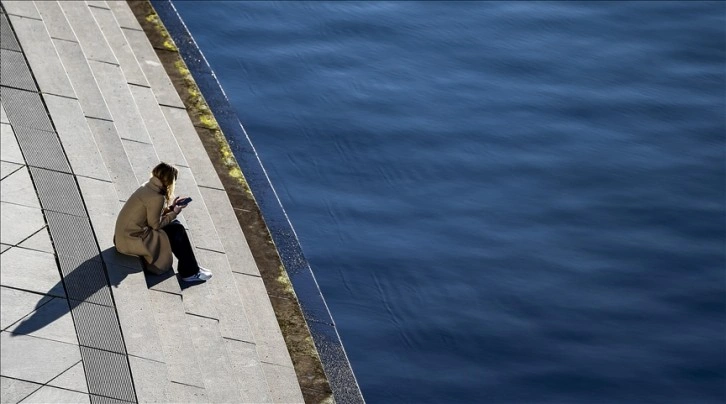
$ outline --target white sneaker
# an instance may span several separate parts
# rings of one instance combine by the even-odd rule
[[[200,282],[209,280],[212,276],[212,273],[209,271],[200,267],[200,270],[194,275],[184,278],[182,278],[183,281],[188,282]]]

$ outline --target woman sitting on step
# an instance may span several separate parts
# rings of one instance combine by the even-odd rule
[[[116,221],[114,243],[120,253],[142,257],[147,270],[156,274],[161,274],[172,268],[172,251],[178,260],[178,271],[183,280],[189,282],[205,281],[211,278],[212,273],[198,265],[184,226],[175,218],[186,206],[178,196],[172,200],[178,171],[175,167],[162,162],[152,170],[151,178],[132,194],[122,208]]]

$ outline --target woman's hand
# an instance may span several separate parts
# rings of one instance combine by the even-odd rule
[[[173,208],[174,213],[179,214],[185,206],[186,205],[174,205]]]

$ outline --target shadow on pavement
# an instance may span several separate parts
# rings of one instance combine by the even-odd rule
[[[54,304],[42,310],[40,308],[57,299],[41,299],[35,307],[31,315],[23,320],[12,330],[11,335],[28,335],[45,327],[67,314],[81,302],[100,303],[111,301],[107,293],[108,286],[117,287],[129,274],[144,272],[147,288],[152,288],[176,276],[181,290],[202,284],[203,282],[188,283],[182,280],[172,269],[160,275],[153,274],[142,270],[143,266],[140,258],[119,254],[113,247],[104,250],[102,254],[82,263],[64,277],[63,281],[56,283],[50,291],[62,285],[67,294],[66,305],[60,305]],[[102,272],[102,257],[107,270]]]

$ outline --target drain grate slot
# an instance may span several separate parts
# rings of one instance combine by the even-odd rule
[[[16,51],[21,51],[21,49],[10,26],[9,22],[6,15],[2,14],[0,17],[0,48],[4,49],[8,49]]]
[[[86,212],[73,175],[32,167],[30,167],[30,172],[35,183],[39,198],[43,209],[82,217],[86,217]],[[94,255],[98,255],[97,248]],[[89,232],[92,238],[92,233]],[[93,244],[95,247],[95,240]]]
[[[115,311],[112,307],[104,306],[91,303],[69,300],[71,306],[71,310],[78,336],[81,345],[124,354],[126,353],[122,340],[121,333]]]
[[[91,395],[91,403],[94,404],[128,404],[129,402],[112,398],[101,396],[95,395]]]
[[[51,132],[55,131],[54,130],[43,103],[40,96],[37,92],[33,92],[6,87],[1,87],[2,99],[3,106],[6,111],[9,120],[15,131],[20,127],[30,127]]]
[[[82,346],[80,348],[87,379],[90,394],[114,398],[125,401],[135,402],[135,395],[131,381],[131,376],[127,360],[125,355]]]
[[[79,301],[87,301],[106,306],[113,306],[113,303],[102,264],[98,261],[94,260],[81,261],[75,257],[59,256],[59,260],[63,274],[66,291],[69,298]]]
[[[79,188],[57,134],[33,79],[32,74],[5,14],[0,16],[1,42],[0,48],[2,81],[0,88],[3,106],[26,161],[46,219],[71,309],[71,313],[80,345],[80,349],[91,401],[95,403],[136,403],[136,397],[122,334],[108,281],[107,275]]]
[[[0,49],[0,75],[2,78],[2,85],[12,87],[33,91],[37,91],[37,88],[22,53],[10,50]]]
[[[71,173],[71,170],[66,159],[57,134],[53,132],[49,132],[33,128],[19,126],[15,128],[15,132],[28,165],[32,167],[36,167]]]
[[[59,257],[72,257],[77,258],[80,262],[91,259],[100,260],[99,254],[91,228],[89,220],[84,217],[80,217],[52,211],[45,211],[46,216],[56,252]]]

